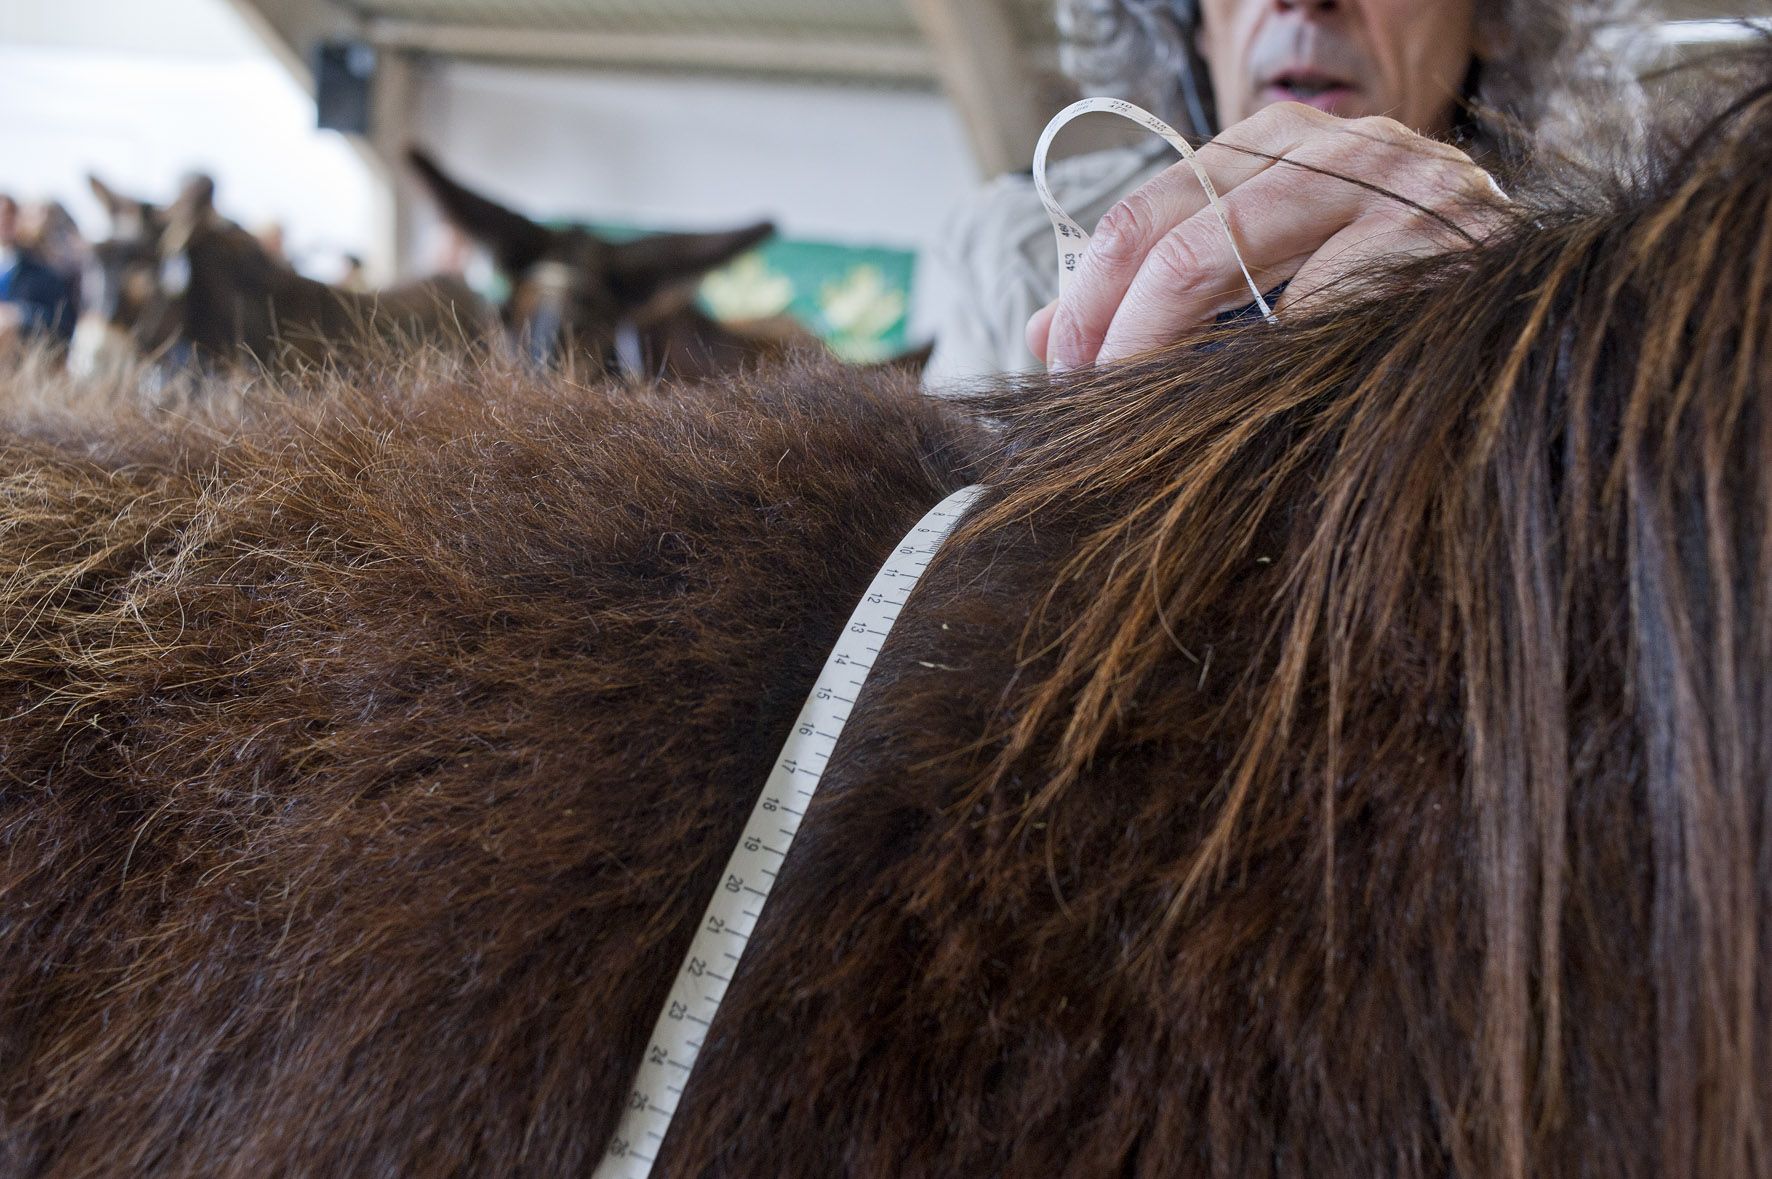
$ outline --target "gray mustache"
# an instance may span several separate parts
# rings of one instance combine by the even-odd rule
[[[1250,49],[1249,59],[1252,75],[1258,82],[1264,82],[1283,71],[1307,68],[1345,81],[1356,82],[1368,71],[1370,64],[1366,54],[1355,44],[1335,29],[1318,23],[1295,20],[1282,20],[1263,25]]]

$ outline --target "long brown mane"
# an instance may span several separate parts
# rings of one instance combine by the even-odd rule
[[[9,1174],[584,1174],[606,1144],[669,977],[821,655],[883,553],[941,492],[984,473],[990,497],[920,587],[877,665],[708,1041],[659,1162],[670,1175],[1755,1176],[1770,1165],[1768,1043],[1772,629],[1772,89],[1761,88],[1630,187],[1520,207],[1515,225],[1478,250],[1395,270],[1390,287],[1281,329],[1228,329],[1132,364],[1031,385],[990,405],[994,438],[882,375],[800,368],[655,397],[501,373],[360,383],[213,434],[5,440],[0,560],[0,1171]]]

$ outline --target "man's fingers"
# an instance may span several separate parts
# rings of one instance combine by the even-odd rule
[[[1094,360],[1106,363],[1163,345],[1221,313],[1248,305],[1254,300],[1228,236],[1214,211],[1206,208],[1170,233],[1153,248],[1120,303]],[[1232,233],[1258,287],[1265,292],[1292,278],[1327,240],[1359,217],[1366,207],[1365,190],[1291,168],[1268,171],[1239,188],[1235,199],[1225,202]]]
[[[1033,313],[1026,327],[1026,342],[1031,353],[1043,363],[1047,363],[1050,330],[1057,307],[1056,301],[1045,305]]]
[[[1438,174],[1438,199],[1422,199],[1420,209],[1392,201],[1378,201],[1327,240],[1298,272],[1279,304],[1290,310],[1314,310],[1321,299],[1359,297],[1366,273],[1409,257],[1426,257],[1461,249],[1484,239],[1506,220],[1506,197],[1490,176],[1475,167]]]
[[[1080,264],[1057,303],[1049,332],[1048,362],[1056,367],[1074,367],[1093,362],[1118,308],[1150,253],[1172,226],[1186,221],[1205,202],[1203,194],[1191,199],[1174,173],[1179,169],[1187,173],[1186,181],[1197,194],[1201,189],[1197,178],[1185,164],[1173,166],[1112,207],[1097,225]]]
[[[1297,276],[1304,288],[1289,294],[1289,304],[1388,253],[1427,253],[1461,247],[1485,231],[1500,197],[1488,175],[1456,150],[1415,137],[1387,119],[1342,122],[1333,134],[1316,137],[1290,157],[1299,165],[1268,168],[1242,182],[1224,201],[1232,233],[1257,285],[1264,291]],[[1074,363],[1109,362],[1165,344],[1223,312],[1247,305],[1253,299],[1224,228],[1213,209],[1203,208],[1153,244],[1121,297],[1097,349]],[[1068,364],[1072,355],[1062,351],[1054,323],[1050,355]]]
[[[1399,215],[1387,211],[1359,218],[1332,236],[1299,270],[1275,310],[1314,312],[1328,306],[1331,300],[1359,298],[1366,288],[1365,275],[1410,256],[1428,257],[1464,246],[1463,240],[1451,240],[1438,224],[1424,225],[1423,218]],[[1487,228],[1483,222],[1473,219],[1460,226],[1479,240]]]
[[[1111,209],[1098,224],[1079,267],[1060,300],[1049,334],[1048,362],[1064,368],[1094,362],[1120,304],[1153,249],[1173,229],[1209,206],[1203,188],[1191,165],[1182,160],[1156,176]],[[1304,139],[1339,120],[1300,104],[1275,104],[1200,149],[1196,156],[1222,197],[1273,166],[1275,158],[1294,150]]]

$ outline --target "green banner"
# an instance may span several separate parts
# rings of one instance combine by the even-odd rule
[[[706,311],[722,320],[754,319],[780,314],[790,314],[824,339],[837,355],[854,363],[873,363],[905,351],[915,257],[912,251],[788,239],[773,240],[706,277],[699,294]]]
[[[916,252],[888,247],[857,246],[821,241],[774,238],[707,276],[698,290],[702,309],[721,321],[733,322],[791,315],[825,341],[835,354],[852,363],[873,363],[894,357],[908,348],[908,325]],[[618,224],[593,224],[591,230],[611,241],[630,240],[661,229]]]

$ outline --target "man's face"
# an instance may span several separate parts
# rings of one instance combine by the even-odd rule
[[[1449,131],[1456,111],[1456,99],[1475,50],[1475,0],[1203,0],[1198,46],[1208,65],[1221,127],[1228,127],[1274,101],[1299,101],[1342,117],[1387,115],[1425,134]]]

